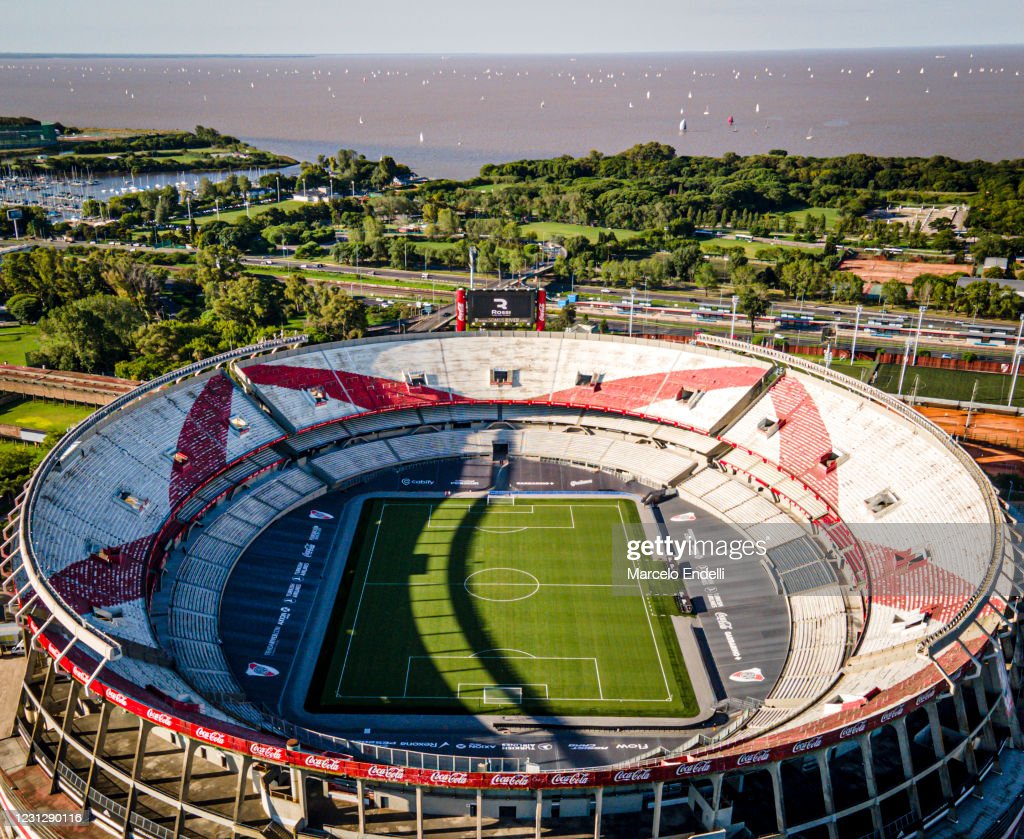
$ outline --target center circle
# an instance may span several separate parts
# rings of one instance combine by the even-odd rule
[[[498,567],[479,570],[469,575],[464,582],[464,588],[470,595],[479,599],[492,602],[513,602],[529,598],[540,590],[541,584],[534,575],[522,570],[508,567]]]

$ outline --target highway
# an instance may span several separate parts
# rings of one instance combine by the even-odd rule
[[[451,300],[457,287],[468,287],[469,275],[452,272],[429,272],[304,261],[292,258],[244,256],[240,261],[247,267],[264,270],[281,280],[296,270],[307,272],[315,282],[334,282],[369,300],[370,304],[399,300],[433,303],[436,311],[426,320],[417,318],[409,328],[418,332],[441,328],[453,318]],[[1000,361],[1012,357],[1018,323],[985,318],[971,319],[960,313],[930,311],[925,314],[918,349],[955,354],[970,352]],[[821,330],[828,327],[831,344],[845,350],[852,344],[856,307],[848,303],[811,304],[792,301],[773,304],[768,318],[758,320],[760,334],[779,333],[794,343],[821,345]],[[727,331],[728,315],[723,323],[713,324],[696,320],[695,311],[702,307],[729,308],[730,295],[704,296],[697,290],[651,289],[636,296],[657,302],[658,306],[635,308],[633,332],[691,335],[696,331]],[[858,351],[869,352],[876,348],[903,352],[906,339],[916,332],[918,310],[912,306],[904,310],[885,312],[873,307],[863,307],[857,341]],[[591,283],[574,285],[573,291],[584,298],[577,302],[577,313],[595,320],[607,320],[611,331],[628,331],[628,309],[621,311],[629,291]],[[477,277],[474,284],[479,290],[506,288],[539,280],[552,269],[552,263],[545,263],[516,279]],[[771,318],[782,313],[810,315],[815,319],[815,331],[778,329]],[[869,333],[868,320],[904,317],[904,332],[888,337]],[[65,249],[74,243],[25,239],[0,241],[0,247],[29,245]],[[128,251],[168,252],[145,246],[130,247],[119,243],[103,243],[96,247]],[[977,333],[970,335],[971,330],[1003,331],[1005,336],[983,345]],[[749,334],[748,319],[737,314],[736,335]],[[557,305],[549,303],[548,320],[558,315]],[[948,336],[927,335],[928,329],[948,331]],[[391,283],[417,283],[406,287]],[[419,287],[430,280],[431,288]],[[771,244],[770,238],[756,241]]]

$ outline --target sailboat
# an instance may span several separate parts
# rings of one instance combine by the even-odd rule
[[[805,139],[809,141],[814,139],[814,136],[812,132],[812,128],[809,128],[806,136]]]
[[[686,133],[687,127],[686,120],[682,119],[679,123],[679,133]]]
[[[420,132],[419,137],[419,142],[422,144],[424,141],[424,136],[422,132]]]

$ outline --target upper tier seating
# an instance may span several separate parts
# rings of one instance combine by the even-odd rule
[[[385,340],[327,346],[239,364],[240,370],[286,423],[297,431],[361,413],[417,407],[450,406],[476,401],[523,401],[599,408],[638,415],[644,415],[707,431],[723,423],[726,416],[764,375],[769,365],[678,345],[654,345],[623,341],[587,341],[571,334],[525,337],[497,337],[474,333],[400,341]],[[507,370],[510,381],[501,387],[492,382],[491,370]],[[579,373],[598,377],[596,385],[577,386]],[[425,385],[409,384],[413,373],[423,376]]]
[[[100,423],[65,453],[60,463],[48,476],[32,514],[31,529],[33,547],[39,567],[69,606],[106,633],[150,646],[156,644],[144,613],[148,558],[156,537],[177,507],[230,463],[280,438],[284,432],[221,372],[186,380],[182,384],[156,391]],[[232,417],[243,420],[244,433],[232,429],[229,424]],[[114,615],[113,621],[94,615],[95,606]]]

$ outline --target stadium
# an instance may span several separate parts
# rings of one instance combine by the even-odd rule
[[[5,530],[5,588],[30,650],[15,728],[32,762],[51,779],[47,793],[92,820],[79,830],[148,837],[321,836],[866,836],[957,835],[955,822],[1015,768],[1022,739],[1014,700],[1020,681],[1018,541],[1010,517],[982,471],[947,435],[900,401],[829,369],[768,349],[712,336],[685,343],[569,333],[481,331],[384,337],[310,347],[293,338],[238,350],[155,379],[103,407],[59,442],[28,483]],[[985,800],[992,836],[1010,835],[1022,805]],[[24,806],[6,781],[0,788],[7,810]]]

